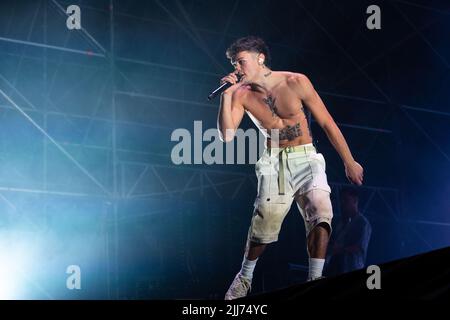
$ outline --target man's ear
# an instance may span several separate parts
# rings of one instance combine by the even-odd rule
[[[265,60],[265,55],[263,53],[259,53],[258,56],[258,64],[260,65],[264,64]]]

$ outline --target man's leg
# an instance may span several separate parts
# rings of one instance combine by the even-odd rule
[[[315,189],[297,197],[297,203],[301,213],[305,221],[306,231],[310,230],[307,239],[307,249],[309,257],[309,270],[308,281],[316,279],[321,277],[325,261],[328,243],[331,232],[331,228],[332,210],[329,192],[324,191],[319,189]],[[321,222],[316,225],[317,221]]]
[[[250,244],[246,253],[246,257],[247,259],[252,261],[257,259],[261,256],[265,249],[267,245],[268,244],[261,244],[253,242],[250,242]]]
[[[291,206],[292,200],[292,194],[287,193],[283,197],[275,193],[269,191],[278,189],[278,180],[276,175],[266,175],[258,174],[258,184],[259,188],[258,193],[259,197],[255,201],[255,206],[250,227],[248,232],[244,255],[241,269],[236,276],[228,290],[225,296],[225,300],[239,298],[247,295],[251,288],[251,284],[255,267],[258,259],[264,251],[268,243],[274,242],[278,240],[278,235],[281,229],[282,223]]]
[[[308,254],[310,258],[323,259],[326,257],[327,248],[329,239],[329,228],[328,224],[324,223],[320,223],[311,231],[307,239],[307,244]]]
[[[253,273],[258,259],[262,254],[266,248],[267,244],[261,244],[248,240],[246,246],[243,260],[239,274],[243,277],[247,279],[251,282],[253,277]]]
[[[309,258],[309,268],[308,281],[310,281],[322,277],[323,267],[324,269],[325,260],[327,249],[329,237],[329,226],[325,223],[320,223],[311,231],[307,239],[307,247]]]
[[[245,249],[244,257],[242,263],[241,268],[227,292],[225,296],[225,300],[231,300],[242,297],[247,295],[247,294],[250,289],[254,271],[258,258],[261,256],[267,245],[268,244],[261,244],[253,242],[248,239]]]
[[[246,248],[242,264],[241,269],[239,273],[242,276],[250,280],[251,281],[253,277],[254,268],[255,268],[258,258],[262,255],[267,245],[268,244],[261,244],[253,242],[250,242],[246,247]]]
[[[253,239],[264,239],[264,241],[269,243],[277,240],[277,236],[280,230],[284,218],[289,210],[290,206],[290,202],[282,203],[269,203],[267,202],[260,205],[255,209],[248,235],[246,243],[244,256],[241,268],[232,283],[225,296],[225,300],[235,299],[241,297],[246,296],[251,287],[251,284],[255,267],[259,257],[261,256],[267,246],[267,243],[259,243]],[[272,231],[270,235],[268,237],[268,231]]]

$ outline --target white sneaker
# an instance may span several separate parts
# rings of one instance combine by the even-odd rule
[[[225,300],[231,300],[243,297],[245,297],[251,288],[251,280],[248,279],[243,277],[242,277],[239,272],[234,279],[227,292],[225,295]]]

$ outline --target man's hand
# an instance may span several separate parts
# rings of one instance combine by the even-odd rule
[[[220,80],[220,84],[222,84],[226,82],[228,82],[232,84],[228,89],[223,92],[223,94],[227,95],[231,95],[239,86],[238,82],[238,78],[236,74],[236,73],[233,72],[224,77]]]
[[[347,165],[345,165],[345,169],[346,175],[350,182],[351,182],[359,186],[362,185],[363,179],[363,171],[364,171],[361,165],[355,161],[353,161],[353,162]]]
[[[221,141],[226,142],[233,140],[236,131],[240,124],[245,112],[244,107],[240,99],[240,95],[238,89],[242,84],[237,81],[238,79],[236,73],[231,73],[221,79],[221,83],[230,82],[232,85],[221,94],[220,105],[217,122],[219,133],[219,137]]]

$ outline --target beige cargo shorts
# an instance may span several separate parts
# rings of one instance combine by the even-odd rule
[[[327,181],[325,160],[322,154],[318,153],[312,144],[306,144],[292,147],[278,148],[267,148],[255,165],[255,169],[258,181],[258,193],[254,205],[254,210],[248,234],[248,241],[265,244],[277,241],[281,226],[289,210],[294,199],[304,220],[307,237],[311,230],[320,223],[326,223],[329,228],[329,232],[331,236],[331,222],[333,215],[330,197],[331,190]]]

